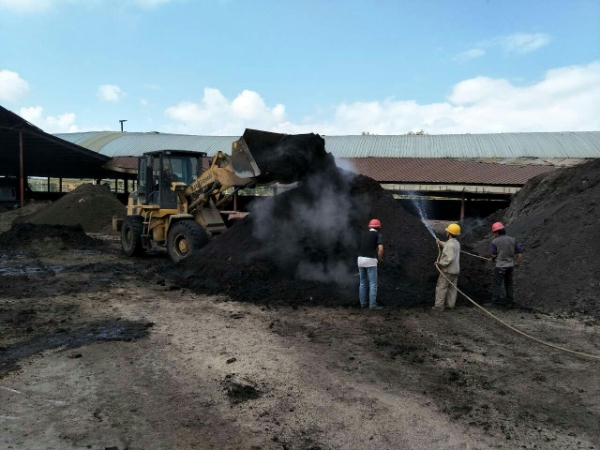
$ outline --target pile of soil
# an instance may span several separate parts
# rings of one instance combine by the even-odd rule
[[[375,217],[381,220],[385,252],[384,262],[379,269],[379,286],[378,299],[385,304],[413,305],[433,302],[434,285],[437,275],[433,264],[437,256],[437,250],[434,240],[420,220],[411,215],[386,191],[373,179],[348,173],[337,168],[332,160],[325,158],[321,167],[302,181],[298,187],[273,197],[256,200],[250,207],[251,214],[226,232],[216,237],[193,258],[186,260],[169,271],[169,275],[179,284],[197,291],[213,294],[226,294],[234,300],[271,304],[282,303],[289,304],[314,303],[331,305],[358,304],[358,271],[356,264],[360,235],[366,229],[369,219]]]
[[[9,230],[13,222],[18,221],[23,222],[24,217],[34,213],[47,206],[51,202],[32,202],[27,205],[21,208],[14,209],[5,211],[0,213],[0,233]]]
[[[508,234],[516,238],[525,248],[525,262],[515,272],[515,294],[517,303],[526,306],[560,310],[572,310],[590,314],[600,314],[600,303],[597,299],[600,286],[600,260],[598,256],[600,252],[600,159],[573,168],[557,170],[531,179],[514,198],[509,208],[491,217],[484,226],[474,231],[467,239],[467,243],[481,254],[489,256],[492,237],[490,230],[491,223],[499,219],[506,225]],[[492,277],[492,266],[479,274],[487,278],[488,288]]]
[[[57,249],[67,249],[71,248],[80,249],[98,249],[106,246],[105,242],[91,237],[87,235],[81,226],[38,225],[27,223],[14,223],[10,229],[4,233],[0,233],[0,249],[8,250],[29,249],[37,246],[52,246]]]
[[[113,216],[124,217],[126,213],[126,208],[105,186],[85,184],[80,186],[57,201],[30,215],[16,220],[22,222],[26,221],[34,224],[80,226],[88,233],[96,233],[104,231],[110,228]]]

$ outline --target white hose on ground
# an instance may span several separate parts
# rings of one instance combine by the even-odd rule
[[[450,281],[439,267],[436,265],[438,271],[457,291],[478,308],[491,317],[513,331],[525,337],[545,346],[561,351],[583,357],[600,361],[600,356],[593,355],[568,349],[549,343],[528,334],[518,329],[507,323],[480,305],[458,288],[458,286]],[[438,244],[438,261],[441,254],[441,248]],[[462,252],[472,256],[476,256],[466,252]]]

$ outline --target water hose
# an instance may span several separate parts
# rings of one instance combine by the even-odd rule
[[[449,280],[437,264],[436,263],[436,268],[440,274],[442,276],[462,295],[475,306],[500,323],[513,331],[521,335],[538,343],[551,348],[578,356],[592,359],[600,361],[600,356],[593,355],[568,349],[555,345],[532,336],[514,327],[501,319],[480,305],[458,288],[458,286]],[[466,252],[462,252],[465,254],[483,259],[489,260],[491,259],[486,258]],[[438,262],[441,255],[441,247],[438,243]]]

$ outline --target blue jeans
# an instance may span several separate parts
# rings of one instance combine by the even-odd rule
[[[378,281],[377,278],[377,265],[372,267],[360,267],[359,270],[360,280],[359,295],[361,306],[366,307],[367,305],[367,289],[369,294],[369,306],[372,308],[377,306],[376,300],[377,296]]]

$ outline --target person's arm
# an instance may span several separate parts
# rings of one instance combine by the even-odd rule
[[[383,245],[379,244],[377,248],[378,261],[382,263],[384,251],[383,249]]]
[[[516,260],[516,264],[518,265],[522,262],[524,255],[524,249],[521,245],[520,243],[516,242],[515,245]]]
[[[446,244],[446,242],[442,241],[438,238],[436,238],[436,241],[439,246],[444,247]]]
[[[498,250],[496,244],[492,243],[491,246],[491,259],[495,261],[498,255]]]

